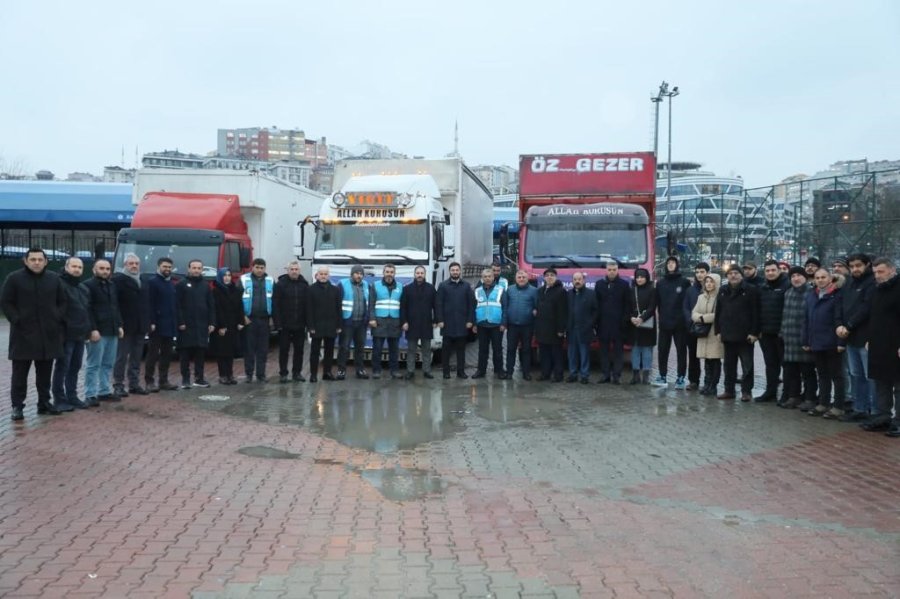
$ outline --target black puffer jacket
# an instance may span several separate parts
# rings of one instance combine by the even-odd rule
[[[80,286],[80,279],[64,271],[59,275],[67,297],[67,306],[64,321],[66,341],[83,341],[89,337],[91,329],[91,324],[88,312],[89,302],[89,294],[86,288]]]
[[[88,311],[92,331],[97,330],[101,336],[118,336],[118,329],[123,326],[118,304],[117,294],[114,283],[109,279],[103,279],[96,276],[80,284],[88,291],[89,298]]]
[[[279,276],[273,294],[273,321],[276,329],[297,330],[304,330],[307,325],[307,319],[306,310],[309,285],[305,278],[301,275],[295,281],[286,274]]]
[[[656,300],[659,317],[658,328],[673,330],[680,328],[686,328],[683,309],[685,295],[692,284],[677,268],[674,272],[666,273],[661,279],[656,282]]]
[[[846,341],[848,346],[861,347],[869,341],[871,305],[876,286],[872,272],[868,268],[860,278],[851,277],[842,289],[840,299],[840,309],[838,313],[836,326],[844,326],[851,332]]]
[[[770,281],[766,280],[759,288],[760,296],[760,325],[762,333],[776,335],[780,333],[785,294],[790,286],[790,282],[784,274],[780,274],[776,280]]]

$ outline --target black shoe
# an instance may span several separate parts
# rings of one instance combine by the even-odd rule
[[[165,383],[160,383],[159,388],[160,389],[164,391],[173,391],[178,389],[178,386],[174,384],[167,382],[163,382]]]
[[[895,423],[890,426],[889,430],[885,434],[886,437],[896,438],[900,437],[900,424]]]
[[[390,378],[396,380],[405,378],[405,375],[403,375],[397,372],[394,372],[390,374]]]
[[[286,384],[290,382],[289,379],[288,375],[281,375],[279,379],[279,383],[282,384]]]
[[[120,386],[116,386],[113,391],[113,395],[114,395],[121,398],[128,397],[129,393],[125,391],[124,387]]]
[[[12,408],[12,412],[10,417],[12,421],[20,421],[24,420],[23,408],[19,407]]]
[[[268,381],[267,377],[263,376],[259,377],[257,377],[256,382],[259,384],[266,384],[269,382]]]
[[[361,371],[357,371],[356,376],[357,379],[369,379],[370,377],[368,373],[364,370],[359,370]]]
[[[891,419],[881,416],[870,419],[860,424],[860,428],[868,432],[887,432],[891,427]]]
[[[611,384],[616,385],[621,385],[621,382],[620,378],[616,377],[611,380]]]
[[[589,382],[589,378],[585,377],[586,378],[581,378],[580,381],[581,384],[588,384]]]
[[[292,376],[293,383],[294,382],[306,382],[306,378],[301,374],[297,374]]]
[[[335,378],[341,381],[345,380],[346,376],[346,371],[342,369],[339,369]]]
[[[481,371],[477,371],[470,377],[473,379],[480,379],[485,377],[485,372]]]
[[[254,383],[254,379],[252,374],[248,375],[246,375],[244,381],[247,384],[252,384]]]
[[[81,400],[76,397],[65,402],[72,406],[76,409],[85,409],[89,407],[85,402]]]
[[[88,408],[92,408],[99,407],[99,401],[97,397],[86,397],[84,401],[84,402]]]
[[[508,378],[505,372],[501,372],[501,373],[496,374],[496,378],[501,380],[505,380]]]
[[[149,394],[147,390],[143,388],[138,386],[139,387],[132,387],[128,389],[128,393],[135,395],[147,395]]]
[[[753,399],[754,403],[767,403],[772,402],[776,400],[776,394],[767,392]]]
[[[75,410],[74,406],[66,402],[59,401],[54,402],[54,407],[60,412],[71,412]]]
[[[532,380],[532,376],[529,374],[523,374],[522,377],[522,379],[526,381],[530,381]]]
[[[567,377],[566,380],[567,383],[575,383],[578,379],[577,375],[572,374]]]
[[[434,379],[434,375],[430,372],[424,372],[423,375],[424,378],[429,379]]]
[[[467,379],[470,377],[464,372],[458,372],[457,374],[457,378],[460,379]]]
[[[147,382],[146,384],[146,388],[149,393],[159,393],[161,389],[160,385],[156,385],[152,382]]]
[[[609,377],[602,377],[598,382],[598,384],[604,384],[611,383],[611,378]]]
[[[119,397],[114,394],[105,394],[97,396],[97,400],[101,402],[105,401],[112,402],[121,402],[121,397]]]
[[[50,404],[38,404],[37,413],[41,415],[60,415],[62,412],[57,409],[57,408]]]
[[[371,378],[376,380],[381,378],[381,372],[379,372],[373,371]],[[359,377],[359,374],[357,374],[357,377]]]
[[[204,379],[200,379],[196,381],[195,381],[193,385],[195,387],[206,388],[210,387],[210,383]]]
[[[450,373],[445,373],[447,372],[443,373],[443,379],[450,379],[451,377]]]
[[[316,375],[311,375],[309,378],[309,382],[312,383],[317,383],[318,381],[318,379]],[[323,377],[324,379],[324,376]]]
[[[838,418],[839,422],[861,422],[867,420],[869,416],[867,413],[861,412],[848,412]]]
[[[329,372],[330,373],[327,373],[323,374],[322,379],[325,381],[332,381],[339,380],[336,377]],[[313,378],[315,377],[311,377],[311,381]]]
[[[408,380],[413,380],[415,376],[415,373],[413,372],[407,372],[404,376],[405,379]]]
[[[561,376],[554,376],[552,380],[552,382],[556,383],[560,383],[563,382],[563,377]]]

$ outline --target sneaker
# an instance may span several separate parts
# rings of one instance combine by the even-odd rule
[[[687,386],[684,377],[678,377],[676,380],[674,387],[677,390],[686,390]]]
[[[841,422],[862,422],[868,419],[869,415],[864,412],[858,412],[855,411],[846,413],[837,419]]]
[[[286,384],[290,382],[288,375],[285,374],[280,376],[279,381],[280,384]]]
[[[659,376],[651,382],[653,386],[662,387],[667,387],[668,383],[666,378],[661,376]]]
[[[296,374],[292,376],[293,383],[294,382],[306,382],[306,378],[301,374]]]
[[[825,419],[837,419],[844,415],[844,411],[840,409],[833,407],[821,416]]]
[[[135,386],[137,387],[132,387],[128,389],[128,393],[135,395],[148,395],[149,392],[145,389],[139,386]]]
[[[900,437],[900,423],[893,423],[884,435],[888,437],[895,438]]]
[[[831,409],[827,406],[823,405],[818,405],[807,412],[809,416],[821,416],[828,412]]]
[[[189,381],[185,381],[181,383],[180,389],[190,389],[192,385],[191,384]]]
[[[57,410],[61,412],[71,412],[75,410],[74,406],[64,401],[54,401],[54,405]]]
[[[195,387],[206,388],[210,387],[210,383],[208,382],[204,379],[200,379],[193,383],[194,388]]]
[[[341,381],[345,380],[346,376],[346,371],[343,369],[339,369],[337,372],[336,379]]]
[[[381,372],[379,371],[373,371],[371,377],[371,378],[376,380],[381,379]]]
[[[805,400],[795,407],[802,412],[807,412],[815,408],[817,404],[809,400]]]

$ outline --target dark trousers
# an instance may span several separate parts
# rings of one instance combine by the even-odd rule
[[[677,359],[677,376],[682,379],[685,375],[687,367],[687,351],[686,330],[682,327],[674,329],[666,329],[660,328],[659,332],[658,351],[658,364],[660,376],[667,377],[669,355],[671,347],[674,341]]]
[[[731,342],[727,340],[724,344],[724,385],[726,393],[734,393],[737,381],[737,364],[740,359],[742,373],[741,384],[741,394],[749,394],[753,388],[754,371],[753,360],[753,344],[746,341]]]
[[[895,411],[894,422],[900,424],[900,381],[895,381],[875,380],[876,400],[875,410],[872,416],[885,420],[890,419],[892,406]]]
[[[291,365],[291,374],[295,377],[301,375],[302,371],[306,333],[304,329],[281,329],[279,332],[279,374],[282,376],[288,376],[288,359],[291,348],[293,347],[293,357]]]
[[[492,355],[493,368],[495,374],[504,374],[502,352],[502,345],[503,335],[498,326],[478,326],[477,334],[479,347],[477,371],[481,373],[485,372],[487,368],[488,356],[489,350]]]
[[[340,335],[340,344],[338,356],[338,369],[345,370],[349,356],[351,340],[354,347],[354,362],[357,372],[364,370],[363,350],[365,343],[367,327],[367,321],[344,321],[342,327],[342,331]]]
[[[113,378],[115,386],[124,386],[127,367],[127,379],[129,388],[138,388],[140,383],[140,372],[145,340],[144,334],[133,333],[126,335],[118,341],[116,359],[113,371]]]
[[[171,359],[173,341],[171,337],[160,336],[151,334],[149,338],[148,348],[145,367],[145,381],[149,386],[153,383],[158,365],[158,378],[160,386],[168,382],[168,375]]]
[[[506,334],[507,347],[506,362],[506,372],[511,376],[515,369],[516,359],[516,353],[518,348],[521,371],[523,375],[530,374],[531,368],[531,348],[533,336],[533,325],[509,325]]]
[[[789,398],[803,397],[805,401],[815,402],[817,394],[817,383],[814,363],[783,362],[784,376],[784,393]]]
[[[179,348],[180,368],[183,383],[190,383],[191,365],[193,361],[195,382],[204,380],[204,365],[206,348],[200,347],[195,347],[191,348]]]
[[[77,399],[77,391],[78,375],[82,365],[85,348],[85,342],[81,340],[64,342],[64,356],[54,361],[52,380],[52,394],[55,402],[59,403]]]
[[[563,352],[561,344],[539,344],[539,345],[539,355],[541,375],[544,379],[550,378],[551,374],[555,380],[562,380],[564,368]]]
[[[714,359],[706,358],[704,365],[704,387],[711,389],[716,389],[720,381],[722,369],[722,364],[720,359]]]
[[[620,338],[606,341],[600,339],[599,348],[599,354],[601,370],[604,378],[609,379],[619,380],[622,374],[624,357],[624,340]]]
[[[312,337],[310,348],[310,376],[317,377],[321,350],[324,344],[323,370],[323,374],[331,374],[333,365],[335,342],[335,337]]]
[[[766,393],[774,395],[777,393],[778,385],[782,367],[784,352],[784,344],[782,339],[776,334],[763,333],[760,338],[760,344],[765,364],[766,380]]]
[[[416,348],[421,341],[421,345],[422,369],[424,373],[431,373],[432,361],[432,339],[420,339],[407,335],[407,371],[412,374],[415,369]]]
[[[451,354],[455,354],[456,358],[456,368],[457,374],[465,374],[465,367],[466,337],[443,337],[442,361],[443,365],[443,374],[450,374],[450,362]]]
[[[266,375],[266,367],[270,332],[269,317],[262,318],[251,318],[249,323],[244,329],[246,344],[246,349],[244,353],[244,365],[247,378],[253,378],[254,372],[258,380],[264,379]]]
[[[689,383],[699,384],[701,376],[701,362],[697,355],[697,337],[696,337],[688,332],[685,336],[688,356],[688,366],[687,375]]]
[[[234,375],[233,366],[234,362],[234,358],[230,357],[217,357],[217,362],[219,377],[223,379],[231,379]]]
[[[832,406],[838,409],[843,409],[845,400],[845,378],[843,368],[843,356],[836,349],[823,351],[813,351],[819,391],[819,405],[826,406]],[[832,403],[832,386],[834,390],[834,397]]]
[[[388,348],[388,359],[390,374],[397,374],[399,371],[399,337],[373,337],[372,367],[374,372],[381,372],[382,368],[381,356],[385,341]]]
[[[12,373],[10,391],[11,401],[13,408],[20,408],[24,407],[27,390],[27,381],[32,362],[32,360],[12,360]],[[45,405],[50,404],[51,390],[51,377],[53,360],[34,360],[35,368],[35,380],[39,405]]]

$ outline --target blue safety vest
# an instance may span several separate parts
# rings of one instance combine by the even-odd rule
[[[485,293],[484,287],[479,287],[475,290],[476,304],[476,323],[485,322],[499,325],[502,321],[502,305],[501,301],[504,290],[500,285],[495,285],[492,289],[489,295]]]
[[[346,320],[352,318],[354,294],[352,280],[348,278],[341,281],[341,286],[343,291],[342,308],[342,318]],[[364,279],[361,283],[363,291],[363,313],[365,313],[368,307],[369,295],[369,286]]]
[[[375,296],[375,303],[374,316],[377,318],[399,318],[400,314],[400,300],[402,293],[402,286],[395,281],[393,290],[389,290],[388,286],[384,284],[383,279],[375,282],[374,286]]]
[[[245,315],[249,316],[252,312],[253,300],[253,282],[251,273],[244,273],[240,278],[243,288],[242,302]],[[274,286],[274,279],[267,275],[265,278],[266,306],[267,312],[270,316],[272,313],[272,302]]]

